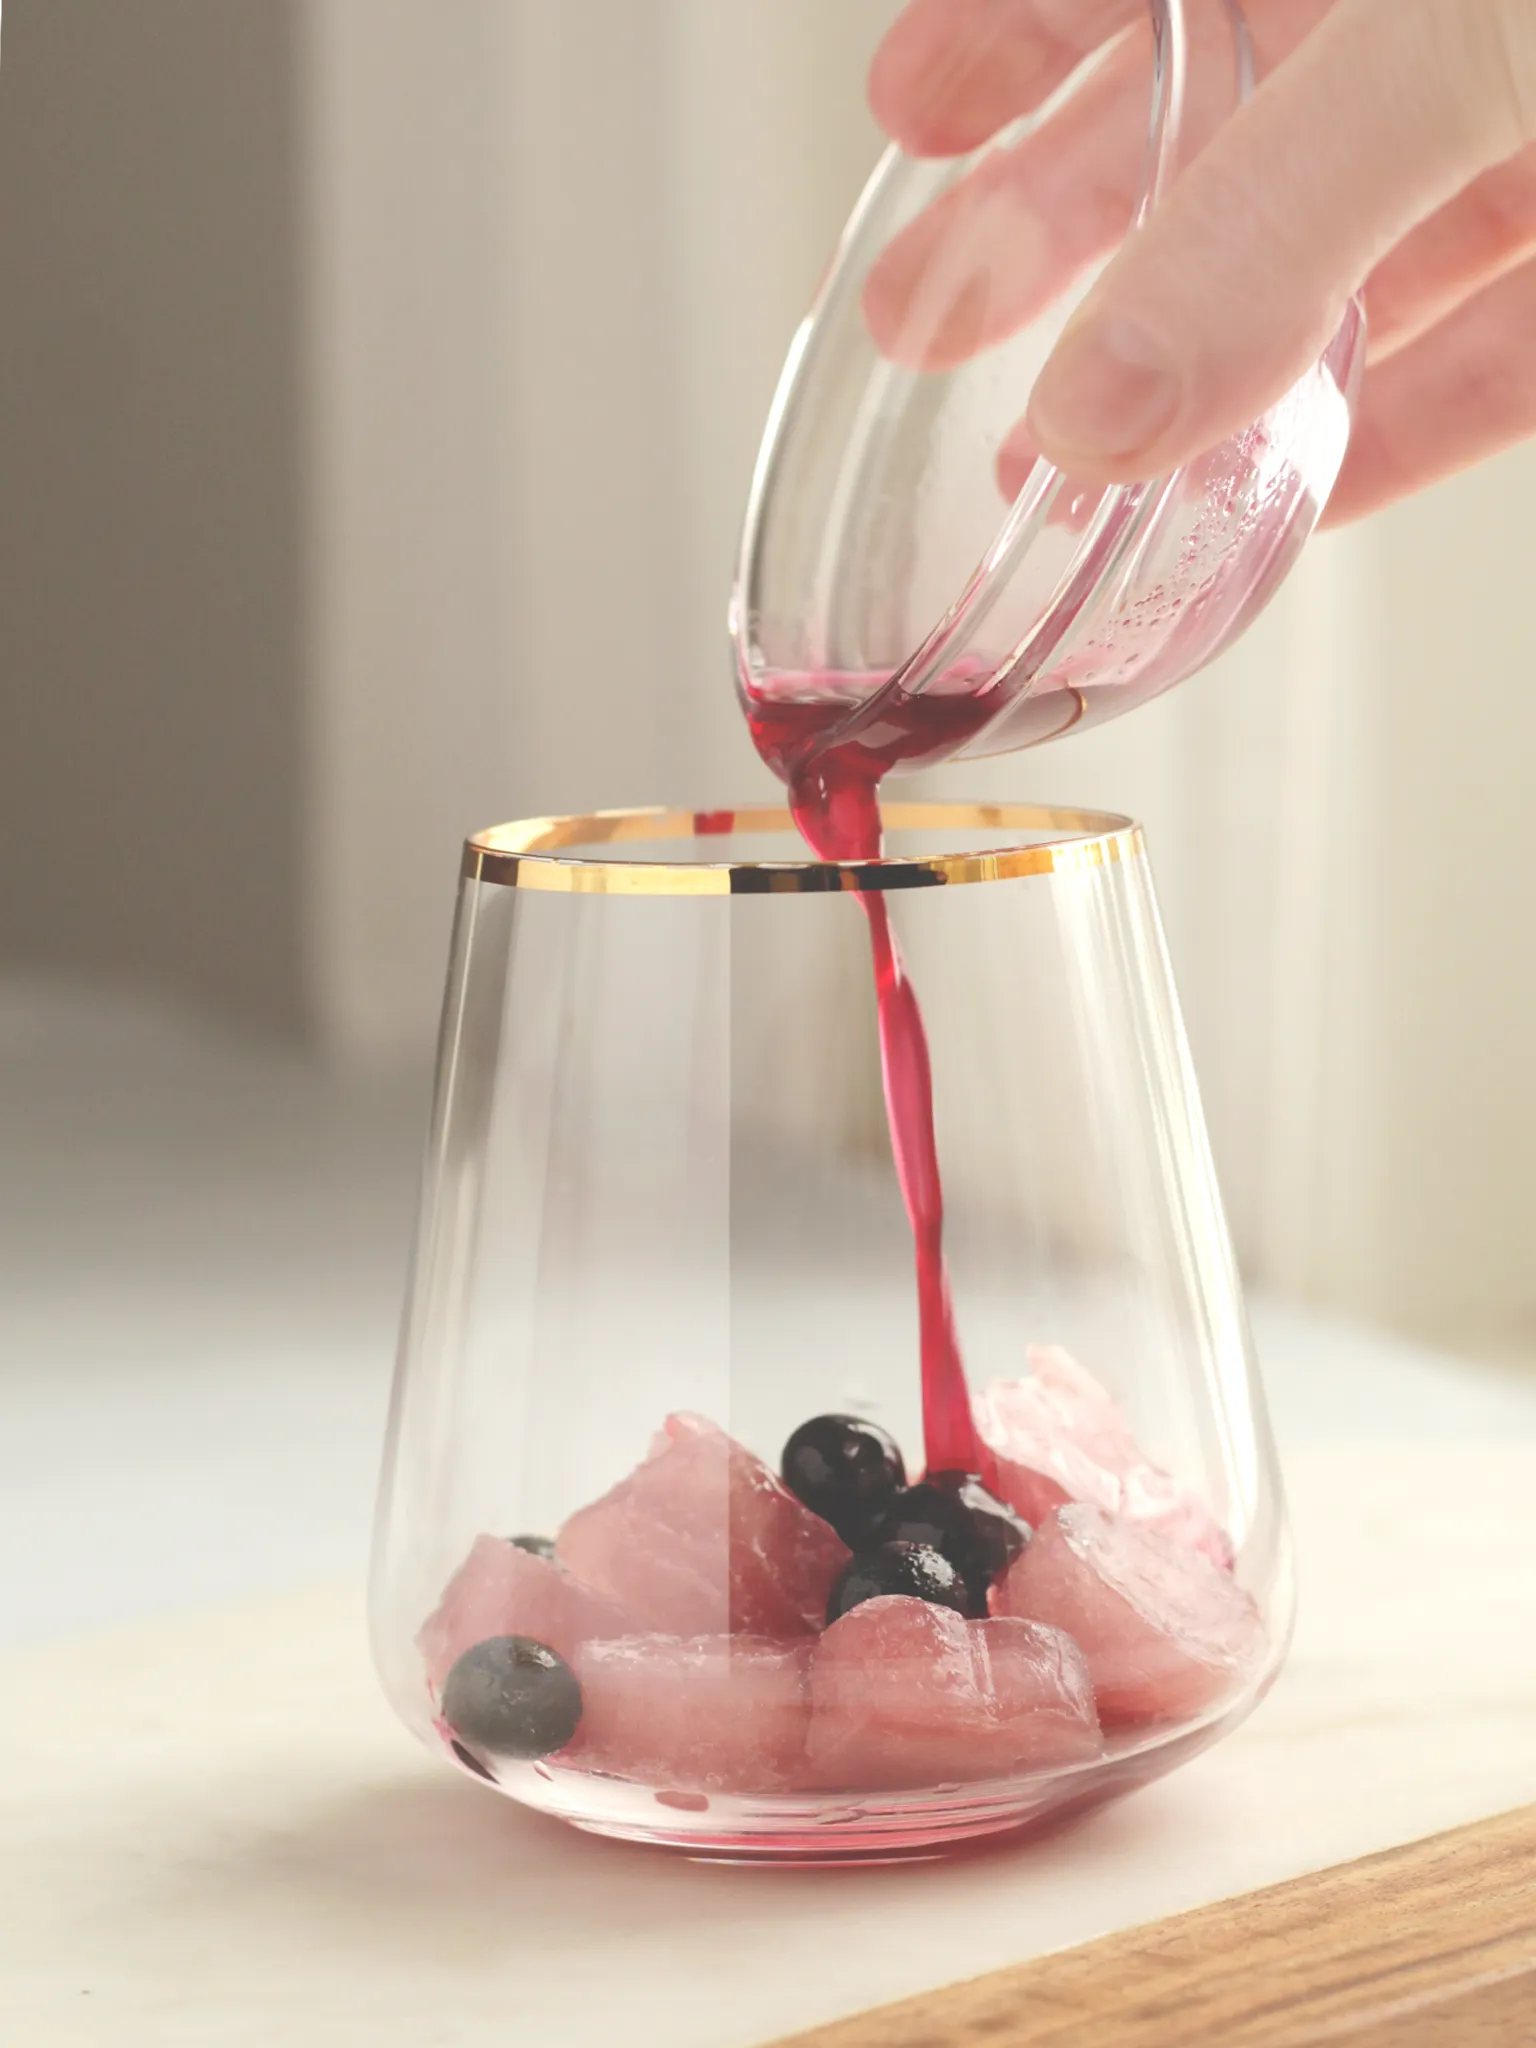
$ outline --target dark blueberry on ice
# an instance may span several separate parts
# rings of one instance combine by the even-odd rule
[[[582,1712],[580,1685],[566,1662],[547,1646],[523,1637],[501,1637],[482,1642],[464,1653],[450,1670],[442,1694],[442,1718],[466,1747],[501,1758],[529,1760],[545,1757],[565,1747],[575,1734]]]
[[[905,1485],[906,1474],[901,1452],[893,1438],[876,1424],[855,1416],[828,1415],[806,1422],[787,1440],[780,1467],[785,1485],[806,1506],[832,1526],[850,1547],[858,1548],[869,1527]]]
[[[975,1475],[952,1472],[931,1474],[927,1483],[956,1499],[969,1511],[974,1529],[978,1564],[989,1582],[1007,1569],[1031,1542],[1033,1531],[1013,1508],[993,1495]]]
[[[936,1549],[910,1542],[892,1542],[856,1555],[834,1583],[828,1605],[828,1627],[859,1605],[879,1598],[897,1596],[917,1599],[964,1614],[968,1611],[969,1597],[966,1585],[952,1564]]]
[[[969,1610],[978,1619],[987,1614],[987,1590],[995,1578],[1021,1553],[1031,1537],[1027,1525],[1006,1505],[994,1499],[974,1476],[957,1473],[937,1475],[902,1492],[870,1533],[881,1543],[913,1543],[939,1551],[964,1579],[970,1595]]]
[[[556,1548],[552,1539],[535,1535],[521,1535],[511,1539],[512,1545],[532,1556],[551,1562],[555,1562]]]

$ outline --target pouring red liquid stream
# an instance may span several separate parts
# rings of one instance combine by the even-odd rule
[[[944,1246],[944,1200],[936,1143],[930,1054],[922,1013],[891,927],[887,896],[877,891],[858,898],[869,924],[877,993],[886,1106],[895,1164],[914,1240],[919,1313],[925,1453],[928,1471],[982,1473],[983,1464],[954,1317]],[[827,742],[829,730],[848,720],[850,705],[822,694],[762,696],[749,700],[748,723],[761,756],[787,782],[795,821],[811,850],[828,861],[877,860],[883,848],[878,786],[892,766],[949,754],[985,721],[986,711],[973,696],[938,694],[904,698],[877,728],[846,743]]]

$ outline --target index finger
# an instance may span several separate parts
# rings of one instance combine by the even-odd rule
[[[941,157],[969,154],[1014,120],[1038,107],[1108,40],[1145,14],[1145,0],[912,0],[879,46],[870,75],[870,105],[883,130],[911,156]]]

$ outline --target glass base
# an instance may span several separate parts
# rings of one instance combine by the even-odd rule
[[[1125,1748],[1089,1765],[1028,1778],[939,1787],[904,1794],[786,1795],[757,1799],[651,1790],[636,1784],[550,1765],[505,1765],[490,1782],[508,1798],[590,1834],[673,1851],[695,1861],[739,1865],[856,1867],[943,1858],[974,1845],[1038,1833],[1147,1786],[1222,1739],[1251,1713],[1269,1687],[1210,1722]]]

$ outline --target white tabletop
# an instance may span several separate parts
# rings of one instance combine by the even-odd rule
[[[17,2041],[155,2048],[328,2048],[354,2041],[375,2047],[756,2048],[786,2032],[1531,1801],[1536,1785],[1536,1446],[1416,1446],[1314,1448],[1293,1461],[1305,1615],[1291,1666],[1268,1704],[1231,1742],[1160,1785],[1055,1837],[949,1864],[823,1873],[717,1869],[581,1837],[461,1780],[412,1745],[380,1705],[366,1659],[352,1586],[105,1639],[14,1654],[0,1665],[0,2035]]]

